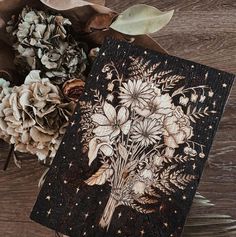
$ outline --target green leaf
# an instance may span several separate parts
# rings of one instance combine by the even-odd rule
[[[110,29],[111,28],[119,32],[130,35],[139,35],[153,33],[159,30],[169,23],[172,17],[174,12],[174,10],[166,12],[162,12],[156,8],[154,7],[143,4],[139,4],[133,6],[129,8],[119,15],[117,19],[110,25]]]

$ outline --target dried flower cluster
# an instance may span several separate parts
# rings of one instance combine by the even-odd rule
[[[1,101],[0,108],[0,117],[4,116],[3,115],[2,106],[2,102],[4,98],[8,97],[12,90],[13,89],[9,87],[10,85],[10,83],[6,81],[2,78],[0,78],[0,103]],[[5,123],[0,118],[0,138],[8,142],[10,141],[10,137],[7,132],[5,128]]]
[[[43,11],[33,10],[26,6],[20,14],[18,19],[12,18],[12,20],[8,22],[7,31],[13,35],[15,40],[14,48],[17,50],[16,63],[20,65],[27,65],[27,68],[31,70],[40,69],[45,77],[50,78],[53,83],[60,84],[75,74],[78,75],[82,74],[86,68],[87,57],[80,43],[75,40],[71,34],[69,34],[69,29],[71,22],[66,18],[58,14],[50,14]]]
[[[27,6],[23,8],[19,15],[13,15],[7,23],[6,30],[11,38],[15,54],[14,63],[20,76],[26,77],[25,82],[19,86],[14,86],[19,83],[12,80],[14,84],[13,87],[3,79],[0,80],[0,137],[10,143],[15,145],[15,150],[36,154],[41,160],[48,156],[53,157],[58,146],[68,120],[72,113],[75,103],[80,97],[84,89],[86,74],[97,55],[100,48],[92,48],[85,43],[78,40],[81,35],[75,37],[71,20],[74,22],[73,16],[67,18],[63,16],[57,11],[53,11],[53,4],[47,8],[41,8],[36,3],[37,9]],[[83,27],[81,22],[75,22],[76,27],[78,25],[82,33],[90,33],[94,30],[108,29],[117,14],[111,10],[108,14],[106,7],[106,13],[88,16],[87,21]],[[89,14],[84,12],[84,17]]]
[[[40,160],[44,160],[48,157],[53,158],[58,148],[66,127],[75,107],[75,101],[77,101],[83,90],[85,82],[85,72],[89,57],[92,61],[92,56],[85,54],[86,44],[80,42],[73,37],[70,20],[57,13],[50,13],[47,11],[37,10],[26,6],[20,13],[18,17],[12,16],[11,20],[7,23],[6,29],[13,40],[13,46],[15,50],[15,58],[14,62],[18,69],[19,74],[23,75],[25,79],[23,84],[19,86],[10,86],[10,83],[0,77],[0,137],[7,142],[14,145],[15,150],[36,155]]]
[[[16,86],[8,89],[9,84],[2,79],[0,81],[1,100],[0,107],[0,125],[1,137],[8,142],[15,145],[15,150],[26,152],[37,155],[40,160],[42,160],[49,156],[50,157],[54,156],[60,143],[69,119],[73,112],[75,106],[74,102],[64,102],[59,88],[51,83],[48,78],[40,78],[40,71],[34,70],[25,78],[25,83],[20,86]]]

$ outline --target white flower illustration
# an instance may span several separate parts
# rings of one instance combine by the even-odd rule
[[[144,182],[140,181],[136,181],[133,186],[132,189],[135,194],[141,194],[141,195],[145,193],[146,184]]]
[[[156,166],[161,166],[163,162],[164,158],[164,157],[159,155],[159,154],[155,155],[154,154],[153,160],[153,164]]]
[[[194,149],[190,147],[185,147],[184,150],[185,154],[189,155],[193,157],[197,155],[197,151]]]
[[[110,82],[112,83],[108,83],[107,91],[108,90],[109,91],[113,91],[114,87],[114,83]]]
[[[186,106],[189,101],[189,98],[184,96],[181,96],[179,100],[179,103],[184,106]]]
[[[203,103],[205,101],[206,97],[205,95],[201,95],[200,98],[199,102]]]
[[[111,80],[113,75],[111,72],[108,72],[106,78],[106,79]]]
[[[205,154],[202,152],[200,153],[199,154],[200,159],[201,158],[205,158]]]
[[[194,103],[197,101],[198,97],[199,96],[195,93],[194,92],[191,96],[191,102],[195,102]]]
[[[177,106],[171,115],[168,116],[164,118],[163,124],[163,128],[164,142],[167,147],[175,148],[179,148],[179,144],[183,144],[184,143],[190,138],[193,136],[193,128],[191,127],[189,117],[185,115],[181,107]]]
[[[214,93],[213,91],[209,91],[208,95],[210,96],[208,97],[213,97]]]
[[[133,126],[132,133],[132,139],[136,141],[136,142],[140,142],[142,146],[147,146],[155,143],[159,140],[161,140],[162,129],[162,125],[160,123],[157,119],[152,119],[148,118],[141,121],[136,122]]]
[[[175,149],[170,147],[166,147],[165,152],[165,156],[168,158],[172,158],[174,155]]]
[[[105,101],[103,108],[104,115],[102,114],[96,114],[92,115],[92,118],[93,122],[97,123],[99,126],[94,129],[93,131],[96,136],[100,137],[109,136],[111,139],[119,135],[121,131],[126,135],[129,132],[131,124],[131,120],[127,120],[129,119],[129,113],[128,109],[124,107],[120,107],[120,108],[117,113],[114,107],[110,104],[106,102]]]
[[[128,80],[128,82],[126,83],[122,83],[122,86],[118,89],[120,89],[119,99],[121,99],[121,101],[120,103],[127,107],[134,107],[147,106],[147,104],[153,96],[154,94],[153,90],[149,83],[145,82],[144,82],[141,80]]]
[[[140,176],[144,178],[145,179],[150,179],[150,181],[153,177],[153,172],[149,169],[145,169],[141,172]]]
[[[112,102],[114,98],[114,97],[112,94],[108,94],[106,98],[108,102],[109,101]]]
[[[173,111],[173,107],[172,100],[169,94],[165,93],[167,94],[162,95],[160,90],[156,88],[155,91],[155,95],[149,102],[146,106],[142,106],[134,108],[137,113],[142,116],[145,117],[153,118],[158,119],[164,115],[166,115],[172,112]]]

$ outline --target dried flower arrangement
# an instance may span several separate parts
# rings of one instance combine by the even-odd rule
[[[6,4],[6,9],[0,7],[0,14],[3,25],[0,32],[4,32],[2,40],[9,39],[12,55],[11,67],[18,73],[13,74],[11,70],[4,71],[12,79],[9,83],[3,75],[0,85],[1,93],[0,104],[1,108],[0,121],[0,135],[3,140],[14,145],[14,150],[34,154],[41,160],[51,162],[59,145],[64,132],[77,101],[82,92],[88,72],[98,52],[103,39],[108,35],[120,38],[123,34],[136,35],[144,35],[160,29],[166,25],[173,15],[173,11],[165,13],[146,5],[135,5],[120,15],[102,5],[81,1],[65,3],[61,1],[48,1],[42,0],[41,3],[32,0],[26,7],[20,6],[24,1],[20,2],[14,7],[10,4]],[[9,16],[10,9],[20,7],[20,13]],[[147,17],[148,13],[160,20],[159,24]],[[144,28],[137,27],[137,21],[141,18],[143,22]],[[124,27],[128,22],[133,22],[132,27]],[[146,36],[148,40],[154,43],[155,47],[160,48],[157,44]],[[14,75],[16,74],[20,80],[15,80]],[[115,33],[107,33],[111,28]],[[84,17],[80,16],[84,10]],[[134,39],[126,37],[129,41]],[[70,9],[68,13],[63,11]],[[131,33],[129,28],[134,29]],[[92,8],[94,12],[90,14]]]
[[[39,160],[50,164],[61,141],[67,125],[83,89],[87,75],[105,37],[110,36],[163,52],[164,51],[153,39],[146,35],[161,29],[170,21],[174,11],[162,12],[155,8],[142,4],[131,7],[120,14],[104,6],[103,1],[91,1],[94,3],[83,1],[67,1],[55,0],[27,1],[3,0],[0,4],[0,102],[0,138],[13,146],[13,150],[32,154],[37,156]],[[203,227],[203,237],[205,232],[205,225],[202,220],[198,224],[194,214],[189,219],[193,224],[187,225],[186,235],[199,236],[199,233],[194,233],[191,227],[197,225]],[[206,207],[210,205],[202,196],[196,196],[196,203],[202,207]],[[219,223],[235,223],[230,217],[218,216]],[[220,236],[228,236],[236,228],[227,226]],[[145,124],[138,124],[136,128],[136,136],[138,140],[139,130]],[[107,170],[106,175],[111,176],[112,171],[104,164],[103,168]],[[187,97],[180,97],[180,103],[186,104]],[[205,221],[211,224],[212,216],[205,217]],[[128,121],[124,121],[123,128],[129,126]],[[92,177],[87,181],[89,185],[93,185]],[[189,137],[192,131],[186,124],[185,129],[189,129]],[[124,147],[120,147],[120,153],[125,152]],[[206,232],[207,237],[216,233]],[[191,153],[195,151],[189,149],[184,152]],[[122,100],[128,107],[129,101]],[[195,100],[194,93],[191,100]],[[158,133],[153,135],[158,138]],[[146,126],[152,126],[147,122]],[[105,178],[99,182],[104,182]]]

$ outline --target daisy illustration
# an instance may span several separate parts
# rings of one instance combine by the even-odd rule
[[[126,83],[122,83],[122,85],[120,88],[120,93],[118,98],[121,99],[121,104],[122,104],[127,107],[135,107],[146,106],[148,101],[154,96],[154,92],[152,87],[151,87],[150,83],[144,82],[141,80],[128,80],[128,82]]]
[[[158,140],[162,140],[161,139],[162,130],[161,129],[162,127],[159,121],[155,119],[148,119],[150,118],[140,121],[136,122],[133,127],[132,132],[132,139],[136,141],[141,143],[141,145],[146,146],[156,143]]]

